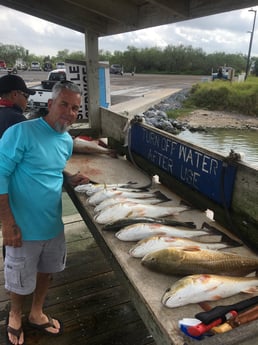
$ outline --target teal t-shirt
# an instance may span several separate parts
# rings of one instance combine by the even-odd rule
[[[58,133],[42,118],[19,123],[7,129],[0,141],[0,194],[9,194],[9,202],[17,224],[21,228],[23,240],[45,240],[53,238],[59,234],[64,228],[62,220],[62,197],[63,171],[72,153],[72,138],[67,132],[63,133]]]

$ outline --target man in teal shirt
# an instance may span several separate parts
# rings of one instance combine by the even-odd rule
[[[9,344],[24,344],[24,337],[21,318],[23,301],[26,295],[34,293],[31,309],[28,319],[31,326],[51,335],[60,335],[62,331],[62,324],[60,320],[49,318],[43,311],[43,304],[48,290],[50,274],[64,270],[66,253],[61,200],[63,180],[63,173],[67,160],[71,157],[73,145],[72,137],[66,132],[70,125],[76,121],[81,101],[81,89],[76,85],[69,82],[59,82],[53,87],[52,98],[48,103],[49,112],[45,117],[19,123],[7,129],[0,141],[0,219],[2,223],[3,243],[6,247],[5,270],[5,287],[10,292],[11,308],[9,313],[7,331]],[[72,185],[88,182],[88,178],[80,174],[74,175],[66,173]]]

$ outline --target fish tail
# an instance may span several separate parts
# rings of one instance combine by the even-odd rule
[[[154,194],[157,198],[165,202],[166,201],[170,201],[173,200],[169,198],[161,192],[159,191],[155,191]]]

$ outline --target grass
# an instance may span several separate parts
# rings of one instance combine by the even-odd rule
[[[171,118],[176,119],[189,114],[197,108],[193,106],[191,107],[183,107],[179,109],[173,109],[166,111],[168,118]]]
[[[174,118],[189,114],[195,109],[199,108],[211,110],[216,110],[233,112],[237,112],[246,115],[258,116],[258,77],[250,77],[244,82],[233,82],[217,80],[211,82],[194,84],[188,97],[181,109],[173,110],[168,111],[168,116]]]

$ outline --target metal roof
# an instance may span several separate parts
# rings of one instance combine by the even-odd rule
[[[258,1],[250,0],[218,0],[214,1],[208,0],[53,0],[0,0],[0,4],[11,8],[37,17],[83,33],[90,31],[95,33],[99,37],[132,31],[186,20],[253,6],[258,5]],[[223,22],[217,24],[223,26]]]

